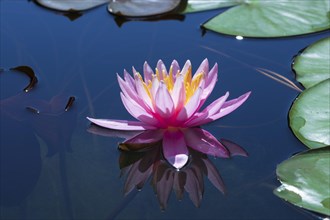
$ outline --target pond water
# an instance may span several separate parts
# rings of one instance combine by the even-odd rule
[[[0,57],[1,77],[1,204],[0,219],[250,219],[317,219],[317,215],[286,203],[271,192],[280,185],[275,173],[277,164],[306,148],[292,133],[288,125],[288,111],[298,92],[256,71],[256,68],[265,68],[280,74],[295,82],[291,67],[292,58],[298,51],[319,39],[329,36],[329,32],[325,32],[297,37],[277,39],[248,39],[238,40],[234,37],[207,32],[203,35],[199,25],[222,10],[218,10],[186,15],[183,20],[139,21],[116,23],[116,19],[106,11],[106,7],[102,6],[86,12],[79,18],[72,20],[60,13],[45,9],[30,1],[5,1],[0,2],[1,53]],[[219,64],[219,79],[207,104],[230,90],[230,98],[234,98],[248,91],[252,91],[252,96],[232,114],[202,127],[219,139],[223,138],[239,144],[250,156],[227,159],[208,157],[208,163],[213,164],[220,174],[225,185],[226,193],[221,193],[205,176],[203,196],[199,207],[195,207],[186,191],[181,201],[171,192],[166,209],[162,210],[151,185],[152,178],[139,190],[134,189],[124,197],[126,176],[121,174],[120,163],[131,158],[118,150],[118,145],[123,139],[107,131],[97,130],[104,135],[94,134],[86,117],[122,119],[132,119],[120,100],[120,89],[117,82],[116,73],[122,74],[125,68],[130,72],[132,66],[141,72],[145,60],[154,68],[160,58],[168,67],[174,58],[182,66],[187,59],[191,60],[194,72],[205,57],[209,59],[210,65]],[[29,82],[29,78],[11,69],[18,66],[30,66],[39,80],[32,90],[26,93],[22,90]],[[64,110],[70,97],[76,98],[68,111]],[[151,156],[147,153],[137,158]],[[165,183],[159,187],[168,187]]]

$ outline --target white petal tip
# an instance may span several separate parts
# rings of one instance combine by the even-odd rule
[[[172,157],[167,158],[168,161],[171,165],[177,169],[181,169],[183,167],[187,164],[189,158],[188,155],[184,154],[178,154]]]

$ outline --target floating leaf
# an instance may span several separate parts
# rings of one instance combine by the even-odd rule
[[[227,7],[239,4],[240,3],[236,0],[237,1],[229,0],[188,0],[188,2],[187,6],[183,12],[184,13],[188,13],[202,11],[214,9]]]
[[[109,2],[109,0],[62,0],[36,0],[36,2],[45,7],[56,10],[63,11],[78,11],[87,10]]]
[[[24,89],[25,92],[27,92],[29,91],[37,84],[38,80],[32,68],[28,66],[19,66],[12,68],[9,70],[13,70],[21,72],[28,76],[30,78],[30,82]]]
[[[300,207],[327,215],[330,215],[330,208],[329,204],[330,198],[330,155],[330,146],[310,150],[296,155],[280,164],[277,168],[277,175],[282,184],[281,186],[274,190],[274,193],[281,198],[286,200],[291,203]]]
[[[330,4],[328,0],[308,1],[302,1],[290,0],[284,1],[254,0],[243,0],[239,6],[234,7],[206,22],[203,26],[205,28],[217,32],[230,35],[252,37],[281,37],[305,34],[329,29],[330,25],[329,14],[329,10]]]
[[[123,0],[119,0],[115,1],[111,1],[108,6],[108,9],[110,13],[121,16],[136,17],[142,17],[158,15],[173,11],[175,9],[179,6],[181,1],[179,0],[168,0],[164,1],[152,0],[129,0],[121,1]]]
[[[330,77],[330,37],[319,40],[308,47],[298,56],[294,59],[294,63],[292,67],[296,74],[296,79],[300,82],[307,88],[308,88]]]
[[[327,79],[316,85],[312,87],[307,89],[302,93],[298,97],[291,108],[289,113],[290,125],[294,133],[298,138],[301,141],[310,148],[316,148],[328,145],[330,145],[330,93],[329,95],[330,87],[330,79]]]

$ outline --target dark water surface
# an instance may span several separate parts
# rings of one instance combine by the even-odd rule
[[[203,36],[199,25],[220,11],[213,11],[186,15],[184,21],[168,20],[153,22],[137,21],[124,23],[119,27],[104,5],[89,11],[74,21],[56,12],[42,8],[29,1],[11,1],[1,0],[0,5],[1,48],[0,67],[5,70],[0,73],[1,95],[1,219],[186,219],[317,219],[312,214],[289,204],[274,196],[272,191],[279,185],[275,173],[276,165],[296,153],[306,149],[294,136],[288,126],[287,113],[298,92],[257,72],[255,68],[260,67],[274,71],[295,82],[290,66],[292,57],[301,49],[330,34],[326,32],[304,36],[281,39],[238,39],[209,32]],[[211,65],[219,63],[219,80],[207,104],[229,91],[231,99],[251,90],[252,94],[246,103],[233,113],[226,117],[203,127],[219,139],[224,138],[239,144],[249,153],[249,157],[235,157],[231,159],[209,158],[221,175],[226,187],[226,195],[222,194],[205,176],[203,199],[199,208],[195,207],[186,192],[181,202],[176,199],[174,192],[170,196],[166,210],[162,211],[151,186],[148,181],[140,192],[134,190],[124,198],[125,178],[120,176],[118,143],[124,139],[97,135],[87,131],[90,125],[85,116],[103,118],[132,119],[122,104],[119,95],[120,89],[116,80],[116,73],[122,74],[124,67],[130,72],[133,65],[140,72],[145,60],[154,68],[159,58],[168,66],[174,58],[182,65],[189,58],[195,71],[204,58],[208,58]],[[21,91],[29,82],[28,76],[8,69],[21,65],[31,66],[39,80],[36,86],[28,93]],[[76,97],[69,111],[63,111],[70,97]]]

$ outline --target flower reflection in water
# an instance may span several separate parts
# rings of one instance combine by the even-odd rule
[[[200,207],[204,191],[204,176],[206,176],[209,180],[220,192],[225,193],[225,187],[219,172],[209,159],[205,153],[210,153],[205,150],[211,151],[214,149],[211,145],[207,150],[206,144],[199,146],[200,145],[189,146],[189,159],[187,164],[180,169],[175,168],[163,155],[161,130],[145,131],[130,138],[131,133],[126,136],[124,131],[120,135],[118,131],[106,130],[96,126],[91,126],[88,130],[92,133],[107,136],[118,136],[125,137],[127,140],[118,145],[121,152],[119,162],[121,172],[121,176],[126,176],[124,188],[124,194],[127,195],[135,189],[142,189],[147,181],[151,178],[151,183],[159,201],[161,209],[166,209],[168,201],[173,189],[178,200],[182,199],[185,191],[188,193],[189,197],[196,207]],[[228,140],[223,139],[219,140],[228,151],[229,157],[237,155],[242,156],[247,156],[247,152],[240,146]],[[206,131],[199,128],[186,128],[185,133],[198,135],[190,138],[198,139],[201,133],[206,133]],[[149,138],[155,136],[161,138],[158,140]],[[202,149],[207,152],[201,152]],[[137,142],[133,141],[140,140]]]

